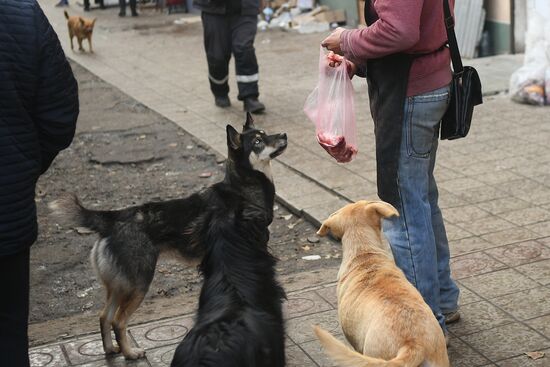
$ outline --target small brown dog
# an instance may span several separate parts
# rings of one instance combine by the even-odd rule
[[[342,239],[343,255],[338,275],[338,310],[339,320],[347,341],[352,345],[355,351],[345,345],[326,331],[316,326],[315,333],[329,356],[341,366],[360,366],[415,367],[419,366],[442,367],[450,367],[444,335],[433,313],[420,294],[408,281],[402,271],[398,269],[387,249],[383,244],[381,234],[381,219],[398,215],[397,210],[386,202],[359,201],[341,208],[323,222],[318,234],[324,237],[330,231],[336,237]]]
[[[91,20],[78,16],[69,16],[68,12],[64,11],[65,16],[68,20],[68,28],[71,44],[71,49],[74,50],[73,41],[73,37],[76,37],[79,45],[79,51],[85,51],[82,45],[82,41],[87,38],[89,45],[89,51],[93,54],[92,43],[92,36],[96,18]]]

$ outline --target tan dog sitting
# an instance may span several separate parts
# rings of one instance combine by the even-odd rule
[[[431,310],[417,290],[409,283],[401,270],[397,268],[388,250],[383,244],[381,236],[381,219],[398,215],[397,210],[388,203],[380,202],[357,201],[340,209],[323,222],[317,234],[324,236],[330,232],[342,241],[343,253],[342,262],[339,270],[337,291],[339,320],[347,341],[352,345],[355,351],[349,348],[326,331],[316,326],[315,333],[329,356],[340,366],[366,367],[385,366],[391,367],[406,366],[446,367],[450,366],[443,332]]]
[[[66,10],[64,13],[68,21],[67,21],[71,45],[71,49],[74,50],[73,41],[73,37],[76,37],[79,45],[79,51],[85,51],[82,45],[82,41],[86,39],[88,40],[90,53],[93,53],[92,44],[92,37],[93,31],[95,24],[96,18],[91,20],[78,16],[70,16]]]

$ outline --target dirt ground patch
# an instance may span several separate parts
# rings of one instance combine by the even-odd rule
[[[92,234],[81,234],[72,228],[60,227],[49,214],[47,204],[66,191],[76,193],[87,206],[105,209],[118,208],[156,200],[184,197],[222,179],[224,170],[222,158],[173,123],[93,75],[78,65],[72,64],[79,85],[81,109],[76,136],[71,146],[60,154],[50,169],[38,182],[37,200],[40,231],[38,239],[31,252],[31,323],[43,324],[54,320],[77,316],[92,320],[90,325],[95,328],[97,314],[103,303],[103,290],[90,265],[88,257],[96,236]],[[277,204],[271,230],[270,248],[280,261],[276,269],[282,275],[334,266],[339,262],[340,250],[339,243],[326,239],[317,240],[314,226],[289,212],[282,204]],[[186,295],[195,296],[200,289],[201,280],[195,269],[168,259],[160,259],[156,274],[145,303],[151,311],[150,318],[159,317],[155,312],[156,301],[170,306],[169,299],[178,299]],[[309,261],[301,260],[305,255],[321,255],[321,260]],[[49,338],[31,334],[31,340],[45,342]],[[243,122],[231,121],[236,127]]]

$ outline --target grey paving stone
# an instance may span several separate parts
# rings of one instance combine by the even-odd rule
[[[451,270],[453,278],[460,279],[486,273],[505,268],[506,265],[486,254],[482,252],[477,252],[475,253],[453,257],[451,260]]]
[[[316,293],[312,291],[289,295],[287,300],[283,306],[285,316],[287,319],[329,310],[333,309],[332,305],[326,301]]]
[[[549,221],[550,219],[550,211],[541,208],[535,207],[531,207],[515,211],[511,211],[500,214],[500,217],[510,222],[520,226],[523,226],[540,222]]]
[[[331,267],[325,269],[291,274],[280,277],[280,280],[284,286],[288,296],[292,296],[300,291],[313,286],[322,286],[336,283],[338,267]]]
[[[525,320],[550,314],[550,290],[546,287],[538,287],[514,293],[505,296],[492,299],[491,301],[498,306],[515,317],[521,320]]]
[[[316,290],[316,293],[320,295],[324,299],[328,302],[336,309],[337,307],[338,302],[337,297],[337,286],[333,285]]]
[[[550,221],[544,221],[546,222],[542,222],[526,226],[525,228],[539,235],[544,237],[546,236],[550,236]]]
[[[448,240],[450,241],[454,241],[464,239],[472,236],[473,234],[463,228],[453,224],[449,223],[445,223],[446,232]]]
[[[534,232],[524,227],[516,227],[497,232],[486,234],[481,236],[481,238],[495,245],[495,246],[499,246],[531,240],[539,238],[541,236]]]
[[[340,324],[339,324],[336,309],[327,311],[288,320],[287,322],[286,329],[288,335],[292,341],[299,345],[312,340],[317,340],[313,332],[313,326],[318,325],[330,332],[336,335],[341,333]]]
[[[494,185],[499,185],[511,181],[516,180],[522,176],[520,176],[508,170],[499,170],[501,171],[496,171],[482,174],[475,176],[477,180],[487,184]],[[501,155],[503,153],[498,153]]]
[[[450,343],[448,349],[448,354],[450,362],[453,367],[465,367],[486,366],[489,360],[471,347],[459,339],[455,337],[450,337]]]
[[[502,198],[510,196],[501,189],[490,186],[483,186],[476,188],[456,191],[455,194],[461,199],[469,203],[476,204]]]
[[[550,260],[543,260],[541,261],[535,262],[516,267],[516,271],[517,270],[535,280],[544,285],[550,285]]]
[[[450,240],[449,243],[452,258],[454,257],[474,252],[482,251],[496,246],[495,244],[488,241],[482,238],[475,236],[477,237],[470,237],[457,240]]]
[[[550,342],[540,335],[526,326],[519,323],[512,323],[462,337],[463,340],[470,345],[475,345],[477,350],[492,361],[498,361],[521,355],[525,352],[544,349],[550,347]]]
[[[528,241],[519,243],[493,248],[485,251],[493,257],[509,266],[516,266],[542,260],[546,259],[550,259],[550,248],[536,241]]]
[[[64,356],[60,345],[55,345],[51,346],[46,346],[32,349],[29,353],[29,358],[31,367],[60,367],[69,366]]]
[[[148,324],[132,327],[128,330],[137,343],[139,347],[147,349],[146,350],[170,344],[179,343],[193,326],[194,322],[192,316],[188,317],[177,318],[167,321],[150,323]]]
[[[550,339],[550,315],[547,315],[539,317],[526,321],[525,323],[527,324],[537,331],[542,334],[546,337]]]
[[[522,355],[517,357],[502,361],[498,362],[498,366],[503,367],[546,367],[550,366],[550,349],[546,349],[540,352],[546,353],[544,357],[540,359],[534,360],[530,358],[526,355]]]
[[[460,282],[461,281],[456,282],[460,289],[459,299],[458,303],[460,308],[462,305],[466,305],[472,303],[477,302],[482,300],[482,298],[468,289],[463,286]]]
[[[517,198],[511,197],[507,197],[494,200],[483,202],[477,204],[480,208],[494,214],[507,213],[505,212],[527,208],[532,204],[526,201]]]
[[[146,358],[150,361],[151,365],[157,367],[169,367],[173,357],[177,344],[173,344],[171,345],[162,347],[150,350],[147,351]]]
[[[503,219],[496,217],[492,216],[479,219],[473,219],[467,222],[456,224],[460,227],[475,235],[482,235],[490,233],[498,232],[504,230],[508,230],[516,228],[515,225]]]
[[[444,216],[445,220],[455,224],[463,222],[467,222],[474,221],[480,219],[485,218],[491,215],[490,213],[482,209],[475,205],[466,205],[464,206],[445,209],[442,211]]]
[[[490,303],[486,301],[483,301],[460,306],[461,319],[456,323],[449,325],[449,329],[454,335],[461,336],[470,334],[514,322],[515,321],[511,316],[500,310]]]
[[[319,367],[337,367],[337,364],[328,357],[325,353],[322,347],[317,339],[299,345],[315,362]],[[339,335],[335,335],[340,341],[345,341],[345,337],[341,334],[337,334]]]
[[[115,356],[108,356],[101,360],[95,362],[87,363],[77,366],[82,367],[149,367],[150,365],[147,357],[136,360],[127,360],[121,355],[117,355]],[[153,365],[157,367],[157,364]]]
[[[451,192],[455,192],[463,190],[478,188],[487,186],[484,183],[471,178],[460,178],[444,181],[438,184],[438,187],[440,187]]]
[[[312,367],[316,365],[309,357],[299,346],[293,346],[286,349],[286,354],[287,358],[286,362],[286,366],[291,367]]]
[[[476,293],[488,299],[510,294],[528,289],[535,288],[539,286],[537,282],[512,269],[505,269],[486,274],[475,276],[461,280],[461,283]]]
[[[101,336],[97,334],[93,336],[66,342],[62,344],[70,363],[73,364],[81,364],[99,361],[105,359],[105,355],[103,350]],[[130,337],[130,342],[134,347],[135,345]]]
[[[438,203],[440,208],[442,209],[451,208],[464,205],[464,201],[456,195],[453,194],[445,190],[439,190],[440,194]]]

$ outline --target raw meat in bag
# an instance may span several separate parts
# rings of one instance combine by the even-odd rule
[[[304,112],[315,125],[317,139],[320,145],[333,157],[340,163],[350,162],[357,153],[356,126],[354,104],[354,88],[348,75],[347,64],[345,59],[332,54],[326,55],[321,47],[319,62],[319,80],[316,87],[306,100],[304,108]],[[328,64],[335,61],[341,63],[333,68]]]

